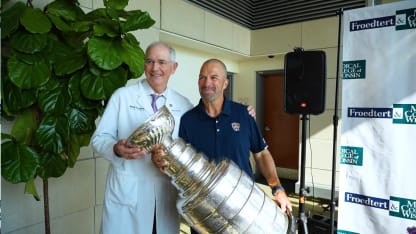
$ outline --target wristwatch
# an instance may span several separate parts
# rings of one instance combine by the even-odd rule
[[[284,187],[280,185],[279,185],[272,187],[272,193],[273,197],[274,195],[278,190],[282,190],[285,191]]]

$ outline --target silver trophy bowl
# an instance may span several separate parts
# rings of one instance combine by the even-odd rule
[[[169,163],[165,173],[171,178],[171,182],[177,189],[180,197],[177,203],[179,211],[188,224],[201,233],[294,233],[294,227],[293,216],[288,216],[282,212],[275,202],[270,198],[255,184],[253,180],[232,161],[225,160],[218,163],[209,162],[203,153],[199,153],[189,144],[185,142],[180,138],[172,139],[175,120],[165,105],[134,131],[128,139],[129,143],[137,145],[149,151],[156,145],[162,145],[168,154],[164,159]]]

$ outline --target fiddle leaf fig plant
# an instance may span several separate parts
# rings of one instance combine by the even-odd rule
[[[144,52],[132,31],[146,29],[152,26],[155,22],[148,13],[140,10],[125,10],[129,0],[103,0],[105,6],[85,14],[76,0],[54,0],[41,9],[35,8],[30,0],[25,3],[19,1],[1,11],[2,66],[1,75],[2,118],[11,121],[13,125],[10,132],[2,133],[1,172],[3,178],[12,183],[26,183],[25,192],[39,199],[34,182],[36,178],[41,178],[45,187],[49,178],[62,176],[68,167],[74,167],[81,147],[89,145],[90,138],[95,129],[95,121],[102,112],[106,101],[117,88],[125,85],[128,80],[142,75],[144,67]]]

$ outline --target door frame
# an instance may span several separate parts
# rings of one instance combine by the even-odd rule
[[[256,117],[259,128],[260,126],[262,130],[264,126],[263,120],[263,116],[265,112],[263,103],[264,103],[263,97],[262,93],[264,89],[264,86],[263,77],[267,75],[284,74],[284,69],[280,70],[272,70],[260,71],[256,71]]]
[[[256,109],[255,107],[256,113],[256,121],[258,125],[258,126],[261,130],[263,132],[264,127],[263,118],[265,111],[263,96],[262,94],[264,89],[264,82],[263,78],[264,76],[273,75],[284,75],[284,71],[285,70],[282,69],[278,70],[272,70],[256,71]],[[299,174],[299,169],[296,170],[288,168],[279,167],[277,168],[279,177],[284,178],[296,180],[298,180]],[[299,134],[299,139],[298,143],[300,144],[301,138]],[[299,154],[298,157],[298,161],[300,160],[300,156]],[[300,150],[299,149],[299,153],[300,155]],[[299,128],[300,130],[300,125]]]

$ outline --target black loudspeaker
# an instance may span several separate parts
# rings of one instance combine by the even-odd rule
[[[304,51],[301,49],[295,49],[294,52],[290,52],[285,55],[285,62],[284,67],[285,71],[284,84],[284,111],[291,114],[319,114],[323,112],[325,108],[326,67],[326,56],[324,51]]]

